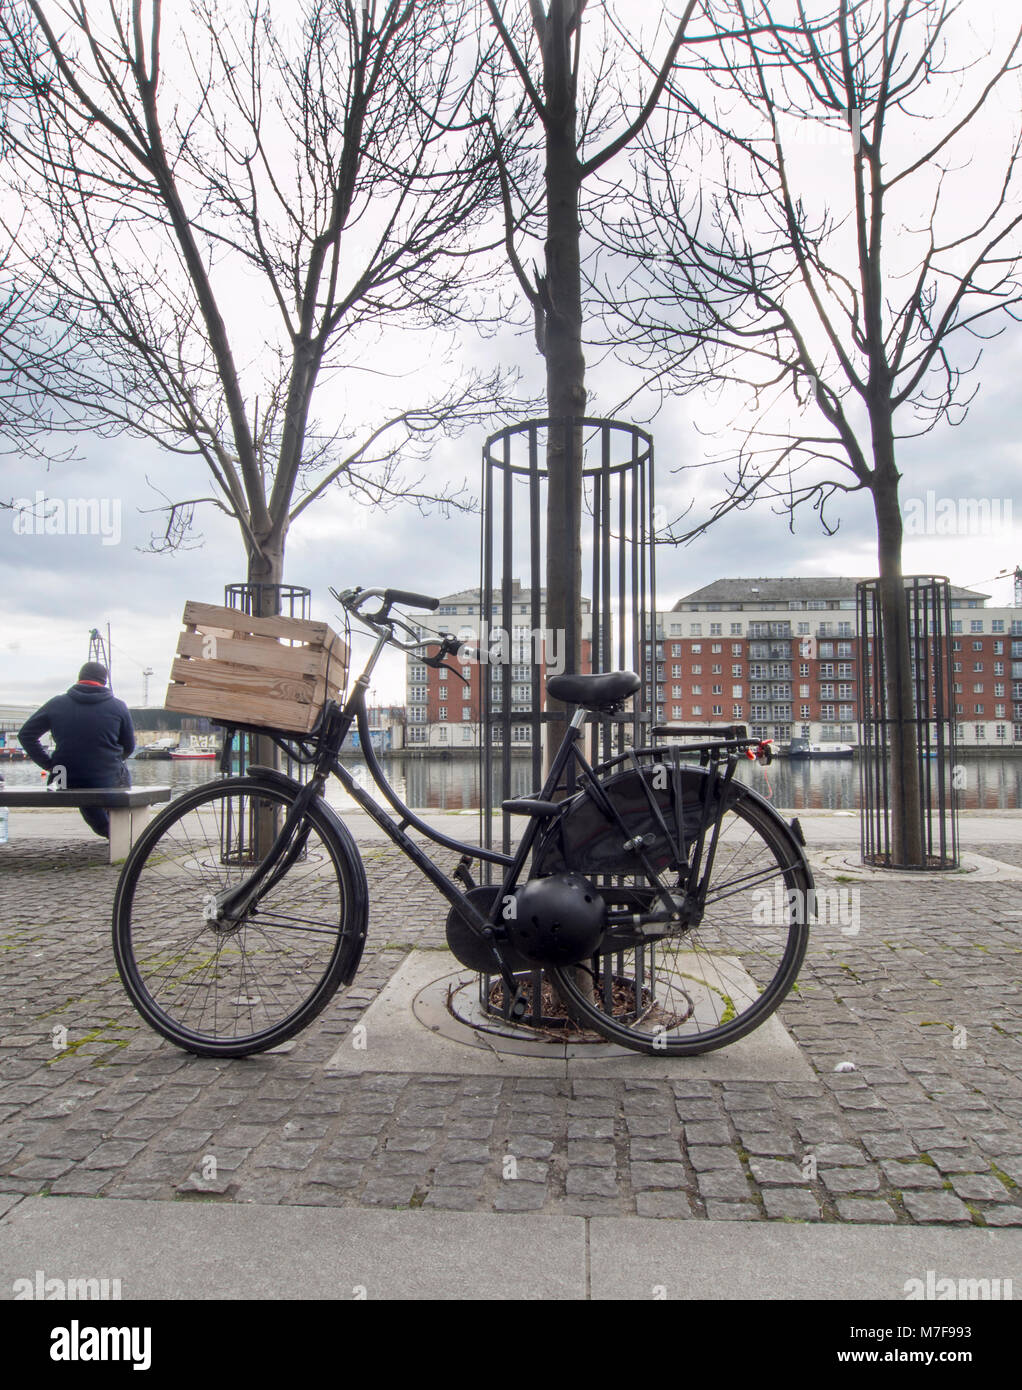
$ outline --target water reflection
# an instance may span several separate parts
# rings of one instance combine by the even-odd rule
[[[778,759],[767,768],[743,760],[735,775],[774,801],[780,807],[794,809],[857,810],[860,802],[858,760],[815,761]],[[386,760],[386,773],[401,799],[413,807],[441,811],[478,809],[480,793],[479,763],[475,758],[394,757]],[[959,803],[962,809],[1018,809],[1022,803],[1022,757],[980,758],[964,756],[958,761],[965,777]],[[217,763],[199,761],[131,761],[132,781],[138,786],[169,784],[177,793],[217,777]],[[510,788],[503,790],[500,763],[494,765],[495,804],[507,797],[523,797],[536,790],[529,755],[512,758]],[[38,768],[27,762],[4,763],[0,768],[9,787],[44,785]],[[340,807],[352,804],[336,780],[328,788],[328,801]],[[367,771],[360,764],[348,762],[345,767],[369,790],[373,790]]]

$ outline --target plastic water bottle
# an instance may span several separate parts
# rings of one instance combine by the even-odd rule
[[[5,845],[8,841],[9,834],[8,827],[9,814],[7,807],[0,807],[0,846]],[[0,789],[4,788],[4,778],[2,773],[0,773]]]

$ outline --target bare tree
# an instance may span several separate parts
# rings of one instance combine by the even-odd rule
[[[681,46],[696,0],[688,0],[680,19],[670,21],[662,54],[644,91],[630,90],[620,67],[621,55],[629,52],[619,23],[606,5],[607,27],[586,65],[583,42],[583,16],[588,0],[529,0],[528,5],[485,0],[489,18],[510,59],[520,98],[513,106],[512,131],[524,111],[539,127],[538,172],[519,156],[512,158],[503,131],[491,123],[504,205],[507,256],[534,315],[536,346],[545,360],[548,427],[547,461],[548,479],[546,579],[547,623],[565,634],[566,672],[578,672],[581,658],[581,535],[583,438],[577,420],[586,414],[587,393],[584,348],[583,193],[588,187],[591,200],[608,195],[606,187],[593,192],[599,174],[637,139],[656,107]],[[543,269],[528,274],[524,244],[543,240]],[[616,55],[608,31],[619,33]]]
[[[710,521],[767,493],[790,510],[809,501],[823,516],[835,496],[867,490],[875,511],[892,733],[894,862],[913,866],[923,861],[904,577],[897,441],[961,419],[972,397],[965,388],[986,339],[1001,331],[1021,306],[1018,75],[1022,33],[1013,22],[987,51],[960,62],[965,11],[955,0],[838,0],[810,25],[802,0],[794,2],[804,26],[782,27],[780,0],[724,0],[707,13],[723,40],[702,54],[701,71],[668,82],[667,125],[648,140],[634,208],[605,231],[607,244],[630,259],[630,274],[618,290],[611,332],[641,346],[640,356],[663,390],[735,388],[743,400],[738,448],[730,457],[730,489]],[[999,168],[979,186],[965,154],[977,121],[1003,99],[1002,118],[988,127],[1005,133]],[[698,123],[702,164],[694,169],[685,154]]]
[[[481,317],[481,286],[486,219],[498,188],[485,130],[467,116],[466,96],[487,56],[474,45],[469,0],[305,0],[296,8],[191,0],[166,18],[159,0],[116,0],[110,4],[0,2],[0,57],[5,83],[18,97],[8,123],[7,209],[18,199],[26,217],[6,228],[23,286],[34,282],[38,329],[31,357],[20,354],[18,384],[24,401],[57,402],[66,426],[128,432],[205,461],[213,491],[169,500],[163,545],[185,542],[196,506],[210,500],[239,521],[252,582],[280,583],[288,526],[335,482],[380,508],[407,496],[423,505],[460,503],[460,489],[432,486],[408,469],[436,437],[488,416],[503,403],[503,375],[461,372],[437,390],[443,329]],[[400,361],[431,369],[421,385]]]

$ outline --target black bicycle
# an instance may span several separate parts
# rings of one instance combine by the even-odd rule
[[[513,854],[465,844],[434,830],[403,803],[387,781],[369,736],[365,696],[373,669],[388,644],[440,667],[464,645],[451,635],[423,639],[393,607],[436,610],[439,600],[394,589],[333,592],[345,611],[376,635],[375,647],[343,706],[327,701],[312,735],[255,730],[312,772],[305,785],[270,766],[250,766],[244,776],[227,776],[230,729],[220,779],[182,794],[150,823],[132,849],[119,879],[112,918],[118,972],[135,1007],[153,1028],[180,1047],[204,1056],[240,1056],[275,1047],[307,1026],[356,974],[366,939],[370,898],[362,861],[351,833],[321,795],[331,774],[448,900],[447,942],[463,965],[501,978],[513,1020],[527,1012],[526,980],[542,965],[572,1018],[606,1038],[642,1052],[689,1056],[725,1046],[756,1029],[788,995],[804,958],[815,894],[798,821],[787,824],[766,799],[734,776],[740,758],[770,755],[745,729],[655,728],[654,734],[699,740],[633,749],[593,768],[581,752],[586,719],[617,714],[641,684],[634,672],[551,677],[549,695],[576,707],[543,787],[532,797],[503,803],[505,810],[525,818],[524,832]],[[342,742],[354,725],[371,777],[397,818],[382,808],[337,759]],[[406,832],[411,826],[460,858],[452,875],[443,872]],[[474,863],[489,865],[493,883],[475,883]]]

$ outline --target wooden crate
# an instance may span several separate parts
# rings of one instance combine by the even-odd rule
[[[188,601],[183,614],[184,631],[180,637],[165,703],[167,709],[227,722],[306,733],[312,730],[325,699],[336,698],[346,684],[349,652],[343,640],[325,623],[286,617],[262,618],[248,616],[238,610]]]

